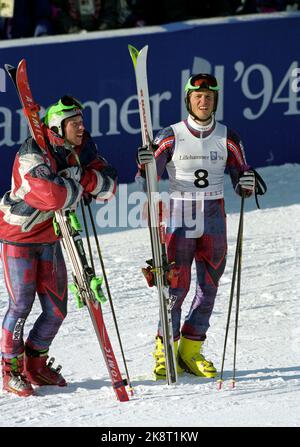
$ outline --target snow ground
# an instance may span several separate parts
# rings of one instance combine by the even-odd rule
[[[151,253],[148,232],[145,228],[116,232],[105,232],[99,236],[130,376],[134,389],[134,395],[128,403],[118,403],[110,386],[107,371],[87,311],[77,310],[73,296],[69,301],[69,313],[49,352],[63,365],[63,373],[68,382],[67,388],[43,387],[36,389],[36,396],[23,399],[0,392],[0,427],[124,427],[202,427],[300,427],[300,283],[299,279],[300,255],[300,164],[258,169],[270,188],[268,194],[260,200],[261,210],[256,209],[253,198],[247,201],[244,228],[244,245],[236,388],[231,388],[233,337],[233,317],[229,336],[224,375],[225,381],[222,390],[218,390],[216,380],[206,380],[186,374],[180,377],[178,385],[168,386],[163,382],[155,382],[152,377],[154,340],[158,315],[158,301],[155,291],[148,288],[140,270]],[[219,370],[221,363],[238,221],[239,200],[226,182],[226,195],[228,230],[228,259],[225,273],[222,278],[205,348],[207,357],[212,359]],[[124,371],[108,304],[103,310],[109,334],[119,361],[120,368]],[[7,304],[7,296],[1,269],[0,274],[0,316],[4,316]],[[37,301],[26,324],[25,335],[41,310]],[[195,276],[186,300],[183,315],[187,312],[193,294]]]

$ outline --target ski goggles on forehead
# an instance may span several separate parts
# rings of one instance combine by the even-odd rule
[[[185,91],[187,92],[190,90],[208,89],[214,91],[218,91],[219,89],[216,78],[214,76],[207,74],[199,74],[191,77],[189,79],[185,87]]]
[[[58,103],[62,108],[67,109],[71,109],[78,108],[82,111],[83,107],[82,103],[73,97],[71,96],[65,95],[60,99]]]

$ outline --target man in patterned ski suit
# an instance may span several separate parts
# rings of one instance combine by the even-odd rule
[[[205,339],[214,305],[220,279],[225,269],[227,247],[226,228],[226,217],[224,205],[224,170],[228,169],[234,189],[239,195],[243,194],[247,197],[253,193],[255,186],[255,175],[246,162],[242,142],[236,133],[216,121],[214,115],[217,108],[219,87],[215,78],[208,74],[198,74],[190,78],[185,87],[187,108],[189,115],[187,119],[161,130],[154,140],[155,155],[158,177],[167,169],[169,180],[170,206],[166,239],[169,262],[174,262],[178,280],[176,287],[170,286],[169,291],[172,307],[173,334],[178,374],[185,370],[200,377],[216,377],[216,370],[212,362],[205,359],[202,352],[202,346]],[[156,340],[156,349],[154,354],[156,361],[154,372],[157,379],[166,377],[166,368],[162,333],[160,323]],[[195,294],[189,312],[181,328],[181,308],[190,287],[191,277],[191,266],[195,259],[197,279]],[[152,160],[153,152],[142,146],[138,151],[139,170],[136,180],[145,186],[145,176],[144,165]]]
[[[53,223],[54,212],[61,209],[74,208],[84,193],[87,198],[108,199],[114,194],[116,187],[116,172],[97,152],[97,147],[84,127],[83,118],[83,106],[74,97],[64,96],[58,102],[47,109],[43,128],[47,143],[47,155],[43,153],[31,136],[23,143],[17,154],[13,165],[11,190],[6,193],[0,202],[0,239],[2,243],[1,255],[5,282],[9,297],[9,306],[2,325],[2,337],[1,341],[3,389],[21,396],[32,395],[34,390],[32,385],[52,385],[65,386],[66,382],[59,370],[51,367],[51,362],[47,361],[49,348],[67,313],[67,272],[58,237],[54,234]],[[25,344],[23,340],[24,325],[33,305],[37,292],[42,310],[29,333]],[[53,139],[49,130],[56,132],[57,138]]]

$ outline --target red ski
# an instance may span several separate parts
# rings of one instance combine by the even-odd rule
[[[87,306],[103,355],[110,377],[115,394],[119,401],[128,401],[129,397],[126,389],[127,381],[122,378],[107,331],[104,321],[100,302],[103,298],[103,294],[101,290],[101,284],[97,284],[98,278],[95,277],[95,272],[88,264],[79,228],[74,223],[72,219],[70,210],[60,210],[55,213],[56,220],[62,239],[63,244],[71,265],[74,283],[74,287],[81,302]],[[43,153],[47,156],[47,144],[45,139],[44,130],[39,115],[40,106],[36,104],[33,98],[27,76],[26,62],[23,58],[17,68],[10,65],[5,65],[6,70],[13,82],[18,93],[20,101],[22,105],[24,114],[27,120],[31,134]],[[63,145],[64,141],[54,133],[47,128],[47,136],[51,142],[55,142],[59,145]],[[96,280],[97,289],[91,287],[91,282]]]

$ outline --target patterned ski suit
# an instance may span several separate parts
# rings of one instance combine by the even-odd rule
[[[174,262],[178,277],[177,286],[169,289],[172,306],[172,315],[174,340],[179,339],[180,333],[187,338],[197,340],[205,340],[216,297],[219,281],[225,269],[227,248],[226,225],[226,217],[224,205],[224,170],[228,169],[235,191],[240,194],[238,182],[240,174],[249,168],[245,159],[243,147],[239,137],[225,126],[215,121],[205,128],[200,126],[189,116],[187,120],[182,121],[160,131],[154,141],[158,147],[155,153],[158,174],[160,178],[166,168],[168,174],[170,199],[166,239],[169,262]],[[197,279],[195,295],[182,327],[181,326],[181,310],[184,300],[190,289],[192,264],[195,259]],[[136,180],[145,186],[144,171],[140,168]],[[158,335],[162,336],[161,325],[159,324]]]
[[[13,166],[11,191],[6,192],[0,203],[0,227],[1,255],[5,282],[9,296],[9,307],[3,321],[1,346],[2,356],[8,358],[15,357],[24,351],[23,331],[25,322],[31,310],[37,293],[43,311],[33,325],[26,342],[30,348],[37,350],[47,350],[53,340],[67,313],[67,272],[59,240],[54,233],[52,220],[55,211],[76,205],[83,193],[91,197],[104,200],[110,198],[116,189],[116,172],[97,152],[97,147],[86,131],[81,145],[71,148],[49,146],[45,156],[31,137],[24,142],[17,154]],[[80,183],[70,178],[66,179],[58,173],[64,169],[77,164],[76,157],[79,158],[83,171]]]

